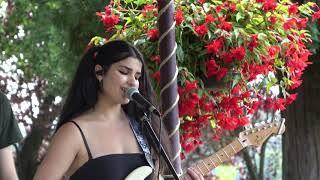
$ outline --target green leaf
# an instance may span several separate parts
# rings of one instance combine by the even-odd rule
[[[204,3],[203,7],[206,14],[207,13],[211,10],[210,4],[208,3]]]
[[[240,19],[244,19],[244,14],[242,12],[238,12],[236,15],[236,20],[238,23]]]
[[[231,89],[233,89],[238,83],[241,79],[241,78],[240,74],[236,74],[238,75],[233,76]]]
[[[133,2],[135,0],[124,0],[125,3],[128,4]]]
[[[151,2],[153,1],[151,0],[134,0],[134,5],[135,3],[138,7],[139,6],[150,3]]]
[[[124,20],[126,20],[126,21],[125,25],[129,25],[132,21],[131,17],[125,17]]]
[[[121,25],[116,25],[114,27],[118,30],[120,30],[124,27]]]
[[[262,41],[265,41],[267,37],[267,35],[263,33],[258,33],[258,39]]]
[[[210,120],[210,124],[211,128],[214,128],[212,129],[216,128],[216,124],[215,120]]]
[[[184,58],[184,53],[183,48],[179,45],[178,45],[176,53],[177,55],[177,61],[179,62],[183,62]]]

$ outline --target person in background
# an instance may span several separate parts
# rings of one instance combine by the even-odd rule
[[[20,131],[16,120],[13,114],[11,106],[6,96],[0,91],[0,179],[3,180],[18,180],[18,177],[16,171],[15,166],[12,149],[11,145],[18,142],[22,140],[22,136]]]
[[[155,94],[153,91],[142,55],[134,46],[127,42],[119,40],[110,41],[102,45],[93,46],[88,49],[81,60],[77,70],[63,108],[58,125],[57,130],[52,140],[48,151],[46,155],[38,169],[34,178],[36,180],[58,180],[62,179],[79,180],[89,179],[100,180],[110,179],[115,180],[122,180],[129,177],[137,180],[144,179],[158,179],[158,173],[164,169],[165,162],[159,166],[159,158],[154,149],[150,144],[147,138],[139,120],[140,114],[143,113],[135,103],[129,100],[126,93],[128,89],[134,87],[149,101],[155,105]],[[149,167],[153,170],[143,178],[131,176],[139,167]],[[164,129],[160,134],[164,146],[170,157],[172,157],[167,133]],[[187,179],[204,180],[203,176],[196,170],[189,168]],[[151,123],[154,129],[158,130],[160,120],[155,116],[151,116]]]

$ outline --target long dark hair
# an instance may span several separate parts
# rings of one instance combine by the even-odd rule
[[[61,127],[64,124],[88,111],[88,110],[93,108],[97,102],[100,89],[99,80],[96,78],[95,65],[100,64],[104,69],[104,73],[106,73],[111,65],[116,62],[118,62],[128,57],[133,57],[141,61],[142,66],[139,91],[144,97],[157,107],[154,90],[151,85],[145,63],[142,55],[136,47],[127,42],[119,40],[111,41],[101,46],[90,47],[83,56],[75,74],[71,87],[69,91],[58,122],[57,129]],[[130,102],[127,104],[122,106],[124,110],[128,115],[137,119],[140,112],[135,103]],[[168,153],[171,157],[170,143],[165,129],[165,127],[161,134],[161,138]],[[152,116],[151,123],[155,130],[158,130],[160,121],[156,116]]]
[[[119,40],[115,41],[111,41],[101,46],[97,46],[89,48],[83,56],[79,64],[70,88],[64,105],[60,116],[60,120],[58,124],[57,128],[61,127],[63,124],[81,115],[85,112],[94,107],[97,102],[100,89],[99,80],[96,78],[95,65],[99,64],[103,67],[104,71],[99,73],[106,73],[111,65],[124,59],[129,57],[133,57],[141,61],[142,65],[142,75],[140,79],[140,85],[139,89],[140,93],[150,101],[155,104],[154,93],[148,77],[147,72],[145,68],[145,63],[142,54],[132,45],[127,42]],[[137,109],[134,103],[130,102],[130,103],[124,106],[123,107],[126,113],[129,113],[129,115],[136,115],[135,109]]]

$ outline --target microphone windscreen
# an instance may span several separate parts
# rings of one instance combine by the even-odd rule
[[[139,93],[139,90],[138,89],[134,87],[130,87],[130,89],[129,87],[126,93],[128,99],[133,100],[132,97],[134,93]]]

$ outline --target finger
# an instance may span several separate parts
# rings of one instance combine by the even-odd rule
[[[192,169],[194,172],[195,173],[196,173],[199,180],[204,180],[204,177],[201,172],[196,169],[192,168]]]
[[[200,180],[204,180],[204,176],[198,171],[199,170],[193,169],[194,173],[197,174],[197,179]]]
[[[187,173],[188,171],[188,174],[193,178],[191,179],[199,180],[203,180],[203,177],[200,172],[199,173],[196,169],[192,168],[188,168]]]
[[[192,180],[192,179],[189,174],[186,174],[184,175],[182,180]]]

